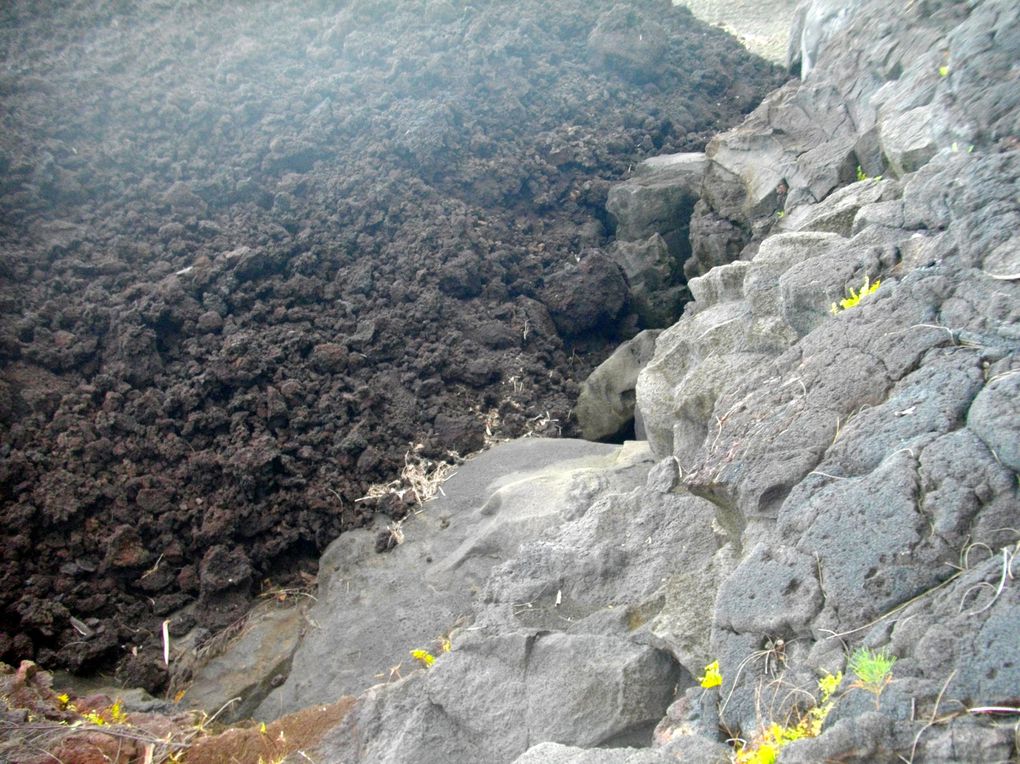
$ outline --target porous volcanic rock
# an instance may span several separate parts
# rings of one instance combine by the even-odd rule
[[[51,6],[16,0],[0,9],[0,517],[1,659],[31,658],[81,669],[136,651],[121,678],[157,689],[162,675],[160,621],[169,618],[172,639],[200,625],[215,631],[234,620],[256,589],[298,582],[333,538],[374,514],[365,489],[395,478],[412,443],[431,458],[480,445],[480,432],[511,436],[539,426],[547,435],[575,430],[569,414],[579,381],[638,325],[619,300],[589,321],[552,287],[583,250],[609,245],[604,205],[609,184],[652,153],[701,151],[711,134],[734,123],[781,80],[779,72],[664,0],[539,3],[390,2],[230,4],[95,1]],[[83,638],[72,617],[103,640],[98,650],[76,648]]]

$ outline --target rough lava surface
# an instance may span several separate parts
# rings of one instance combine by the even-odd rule
[[[779,71],[748,55],[731,38],[664,2],[278,2],[96,2],[6,3],[0,11],[0,511],[0,655],[83,671],[122,657],[122,680],[156,689],[166,678],[155,652],[160,620],[169,619],[172,638],[198,625],[214,631],[238,618],[260,587],[289,584],[343,529],[358,526],[381,507],[357,502],[369,485],[394,479],[412,442],[423,459],[478,450],[487,434],[570,433],[577,385],[618,341],[638,331],[621,271],[599,251],[613,236],[604,207],[608,185],[649,154],[702,148],[710,135],[736,122],[782,80]]]

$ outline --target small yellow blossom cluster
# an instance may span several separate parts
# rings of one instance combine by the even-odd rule
[[[412,657],[426,668],[432,667],[436,659],[429,651],[421,649],[415,649],[410,652]]]
[[[869,279],[866,275],[860,292],[850,287],[850,296],[841,300],[838,304],[834,302],[831,304],[830,311],[833,315],[837,315],[841,312],[856,307],[864,296],[874,293],[881,286],[881,280],[877,280],[873,283],[870,283]]]
[[[79,712],[75,705],[70,702],[70,696],[65,692],[56,697],[61,708],[74,713],[80,713],[84,722],[99,726],[106,726],[110,724],[122,724],[127,722],[127,715],[124,710],[122,702],[119,698],[104,712],[88,711],[84,713]]]
[[[720,672],[719,663],[717,659],[706,666],[704,676],[698,678],[701,686],[706,689],[710,689],[722,685],[722,676]]]
[[[827,674],[818,681],[820,696],[816,705],[804,713],[795,725],[785,726],[773,723],[760,732],[754,739],[738,747],[736,758],[737,764],[774,764],[781,749],[790,743],[801,739],[815,737],[821,733],[824,722],[834,706],[833,695],[843,681],[842,671],[835,674]]]

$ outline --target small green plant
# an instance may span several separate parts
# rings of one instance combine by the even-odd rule
[[[856,291],[852,287],[849,289],[850,295],[836,303],[831,304],[830,311],[833,315],[837,315],[841,312],[856,307],[864,296],[874,293],[881,286],[881,280],[877,280],[872,284],[866,275],[860,291]]]
[[[938,70],[939,75],[943,78],[948,77],[951,68],[947,65],[941,65]]]
[[[847,666],[847,671],[857,678],[851,687],[862,689],[872,693],[875,697],[876,710],[879,706],[881,693],[892,680],[892,668],[897,660],[895,656],[890,656],[885,648],[875,651],[863,646],[858,648],[850,655]]]

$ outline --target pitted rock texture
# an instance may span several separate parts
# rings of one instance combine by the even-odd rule
[[[1006,585],[1019,550],[1015,382],[1020,376],[1020,244],[1014,224],[1020,211],[1020,148],[1013,138],[1018,111],[1008,95],[1001,110],[989,107],[1010,51],[1019,50],[1014,4],[993,1],[901,9],[894,25],[882,3],[856,2],[819,39],[806,80],[783,87],[739,128],[712,141],[703,195],[693,223],[695,257],[727,251],[734,260],[689,283],[695,298],[680,321],[659,335],[655,356],[638,378],[637,401],[655,456],[677,461],[682,489],[710,500],[736,566],[718,588],[710,644],[725,681],[718,691],[719,720],[691,712],[685,721],[702,736],[714,737],[717,724],[743,738],[795,710],[798,690],[817,694],[817,676],[846,668],[846,652],[862,643],[898,655],[893,680],[878,705],[849,678],[821,737],[789,746],[791,760],[892,761],[910,755],[940,760],[1008,759],[1015,747],[984,718],[963,718],[941,730],[922,731],[917,708],[960,708],[1007,702],[1020,658],[1020,645],[1005,630],[1020,627],[1016,586]],[[840,301],[878,280],[879,288],[844,310]],[[730,230],[716,235],[697,216],[724,222]],[[740,252],[730,247],[732,230],[743,234]]]

